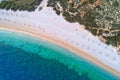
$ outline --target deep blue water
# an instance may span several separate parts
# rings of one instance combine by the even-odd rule
[[[69,69],[65,66],[64,65],[57,62],[58,61],[44,59],[39,56],[40,55],[35,54],[31,54],[20,49],[9,46],[2,43],[0,43],[0,80],[91,80],[87,77],[87,73],[82,74],[82,76],[80,76],[74,71]]]
[[[68,50],[57,45],[46,41],[41,39],[39,39],[29,35],[23,34],[7,31],[1,30],[0,33],[0,80],[120,80],[120,78],[116,77],[115,75],[110,73],[96,65],[89,61],[88,61],[85,59]]]

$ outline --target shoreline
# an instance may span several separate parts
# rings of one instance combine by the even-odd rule
[[[101,68],[119,77],[120,76],[120,72],[106,65],[98,60],[94,57],[90,55],[85,52],[84,52],[81,50],[75,47],[71,44],[69,43],[65,43],[67,42],[56,38],[55,36],[49,34],[43,33],[45,32],[36,31],[31,28],[30,30],[30,28],[28,29],[29,28],[24,26],[22,27],[21,28],[14,25],[10,25],[6,24],[4,25],[0,24],[0,30],[6,30],[19,33],[26,34],[27,34],[34,37],[45,40],[54,44],[56,44],[70,51],[75,53],[77,55],[85,59],[90,61],[91,62],[95,64]]]

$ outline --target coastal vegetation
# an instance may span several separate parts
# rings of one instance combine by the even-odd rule
[[[85,25],[85,29],[89,30],[93,35],[98,36],[102,36],[103,39],[105,39],[105,43],[110,44],[108,45],[112,45],[116,47],[120,47],[120,7],[119,9],[120,5],[120,1],[118,0],[111,0],[113,1],[109,0],[49,0],[47,6],[49,7],[53,7],[53,8],[56,12],[57,14],[58,10],[60,13],[58,14],[62,14],[66,20],[72,23],[73,22],[77,22],[81,24]]]
[[[81,24],[85,25],[85,29],[89,30],[93,35],[98,36],[102,36],[103,39],[105,39],[105,43],[112,45],[116,47],[120,47],[120,7],[120,1],[118,0],[84,0],[48,0],[48,4],[47,5],[48,7],[52,7],[54,11],[55,11],[57,15],[63,15],[64,18],[68,21],[72,23],[77,22],[80,24]],[[0,3],[0,9],[3,9],[10,10],[10,9],[14,11],[18,10],[27,11],[33,11],[39,6],[42,1],[43,0],[2,0]]]
[[[26,11],[24,10],[30,11],[34,11],[38,6],[41,2],[43,0],[5,0],[1,1],[0,5],[0,9],[4,9],[9,10],[10,9],[14,11],[19,10]]]

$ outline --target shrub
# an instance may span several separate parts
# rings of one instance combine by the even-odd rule
[[[7,9],[5,10],[9,10],[11,7],[13,5],[8,3],[5,8]]]
[[[6,1],[2,1],[0,4],[0,8],[4,9],[6,7],[7,3]]]

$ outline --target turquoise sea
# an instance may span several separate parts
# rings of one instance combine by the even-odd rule
[[[55,44],[45,41],[41,39],[38,39],[29,35],[18,33],[8,31],[0,30],[0,80],[120,80],[120,77],[118,77],[100,68],[94,64],[76,55],[68,50],[65,49]]]

